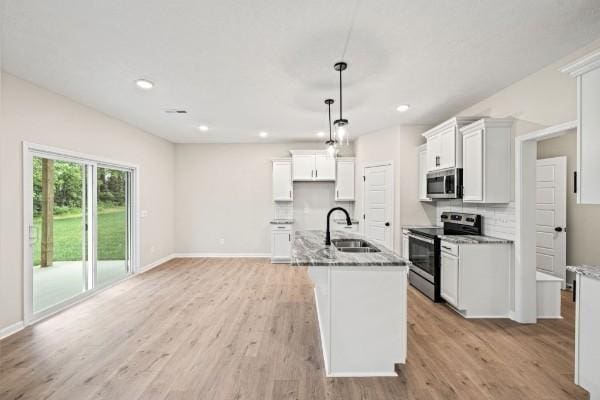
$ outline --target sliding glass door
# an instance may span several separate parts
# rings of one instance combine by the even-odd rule
[[[134,254],[133,193],[134,169],[117,165],[103,163],[83,157],[35,148],[25,144],[24,159],[24,196],[25,248],[24,252],[25,270],[25,300],[26,320],[30,322],[61,309],[85,296],[90,292],[118,281],[132,273]]]
[[[97,171],[97,273],[97,285],[101,286],[121,279],[129,273],[130,247],[130,214],[128,205],[129,193],[129,171],[120,169],[98,166]]]
[[[70,299],[86,291],[87,237],[85,215],[86,217],[86,193],[87,171],[86,165],[78,162],[70,162],[35,156],[32,160],[32,193],[33,219],[31,241],[33,265],[33,312],[37,313]]]

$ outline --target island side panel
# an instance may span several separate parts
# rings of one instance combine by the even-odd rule
[[[395,376],[395,363],[404,364],[406,359],[407,311],[406,305],[407,283],[407,267],[373,268],[338,268],[331,268],[330,282],[331,322],[330,333],[331,337],[330,366],[329,376]]]
[[[316,308],[321,342],[321,346],[326,374],[329,374],[330,368],[330,295],[330,279],[331,267],[319,267],[308,267],[309,275],[314,285],[315,306]]]
[[[600,332],[600,315],[598,312],[598,305],[600,302],[600,280],[594,279],[578,273],[577,278],[577,310],[576,333],[576,367],[575,382],[589,392],[591,400],[596,400],[600,399],[600,385],[598,367],[600,364],[600,350],[598,346],[598,332]]]

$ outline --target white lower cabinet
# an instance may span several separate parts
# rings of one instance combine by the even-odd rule
[[[459,308],[458,298],[459,268],[459,260],[457,256],[445,252],[441,252],[441,297],[454,307]]]
[[[271,257],[272,263],[289,263],[291,259],[292,224],[280,224],[278,225],[272,225],[271,242]]]
[[[331,229],[334,231],[343,231],[347,232],[358,233],[359,231],[359,225],[355,223],[354,223],[350,226],[347,225],[346,222],[342,222],[334,221],[331,225]]]
[[[409,237],[408,232],[407,230],[403,230],[402,239],[402,257],[406,259],[407,261],[409,258]]]
[[[467,318],[479,318],[508,317],[510,309],[509,294],[509,278],[512,255],[512,243],[458,244],[441,241],[441,297],[463,316]]]

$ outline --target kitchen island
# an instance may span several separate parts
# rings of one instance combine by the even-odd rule
[[[321,231],[297,231],[292,244],[291,266],[308,266],[308,273],[314,284],[315,299],[326,374],[330,377],[395,376],[395,364],[404,364],[406,359],[407,321],[407,291],[409,262],[383,247],[375,245],[377,251],[363,252],[345,252],[339,239],[354,241],[364,239],[359,235],[347,232],[331,232],[333,245],[325,247],[325,233]]]
[[[600,400],[600,373],[598,367],[600,363],[600,348],[599,344],[600,330],[600,316],[598,312],[600,301],[600,266],[582,265],[580,266],[567,266],[568,270],[576,273],[576,283],[575,287],[576,309],[575,344],[575,383],[587,390],[590,394],[590,400]]]

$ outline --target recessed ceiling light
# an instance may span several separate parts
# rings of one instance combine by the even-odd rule
[[[322,131],[321,131],[317,133],[317,136],[320,137],[324,137],[325,135],[326,134]]]
[[[400,112],[404,112],[410,109],[410,105],[406,104],[402,104],[397,107],[397,111]]]
[[[266,138],[268,135],[268,133],[264,131],[261,131],[259,134],[260,137],[262,138]]]
[[[154,87],[154,83],[152,81],[145,79],[139,79],[135,81],[135,84],[140,88],[145,90],[149,90],[153,88]]]
[[[197,127],[200,131],[204,131],[203,132],[208,130],[209,128],[205,125],[201,125]]]

